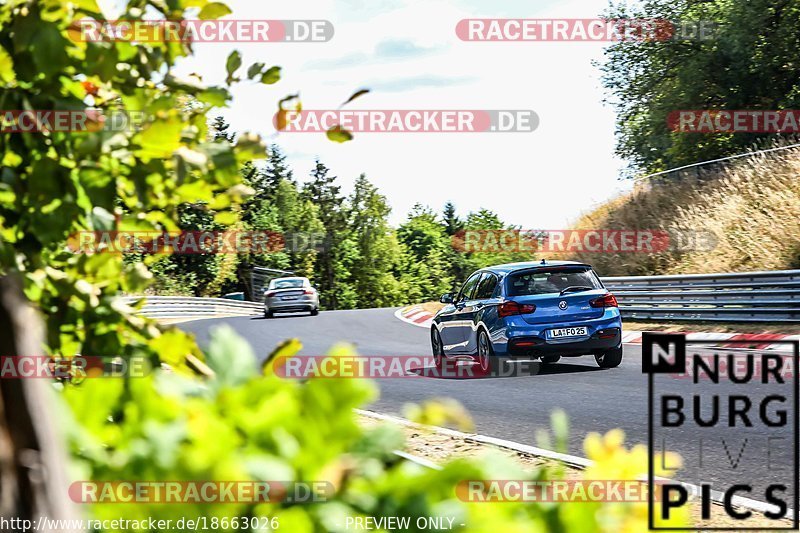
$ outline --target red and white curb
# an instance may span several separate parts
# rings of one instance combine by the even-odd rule
[[[725,341],[748,341],[749,344],[745,345],[739,342],[720,342],[714,345],[719,348],[744,348],[762,350],[786,350],[786,344],[776,343],[772,341],[796,341],[800,340],[800,335],[773,334],[769,333],[757,334],[727,333],[705,332],[673,332],[676,333],[685,333],[688,341],[698,340]],[[622,341],[626,344],[641,344],[643,331],[623,331]],[[654,332],[657,333],[667,333],[665,332]]]
[[[395,316],[399,319],[403,321],[419,327],[430,328],[434,314],[423,309],[421,305],[414,305],[406,307],[400,309],[395,312]]]
[[[721,342],[715,346],[721,348],[746,348],[762,350],[786,350],[786,345],[773,342],[774,341],[800,341],[800,335],[793,335],[766,333],[756,334],[728,333],[701,332],[674,332],[678,333],[686,333],[688,341],[697,340],[742,341],[749,341],[753,344],[745,346],[740,343],[729,343]],[[420,305],[413,305],[399,309],[395,312],[395,316],[400,320],[419,327],[430,328],[434,314],[426,310]],[[641,344],[643,331],[624,331],[622,338],[623,344]]]

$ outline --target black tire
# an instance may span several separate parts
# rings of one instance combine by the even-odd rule
[[[544,356],[540,359],[542,363],[551,364],[556,363],[561,359],[561,355],[555,355],[553,356]]]
[[[494,354],[491,342],[485,330],[481,329],[478,334],[478,351],[473,357],[478,367],[479,372],[485,375],[493,371],[498,369],[500,363],[498,359]]]
[[[315,308],[310,311],[311,316],[317,316],[319,314],[319,310]]]
[[[620,365],[622,360],[623,352],[622,346],[596,354],[595,355],[595,359],[599,367],[606,369],[614,368]]]
[[[434,362],[436,369],[440,371],[444,368],[445,364],[445,358],[443,350],[443,346],[439,332],[435,328],[431,328],[431,340],[432,354],[434,358]]]
[[[269,311],[265,310],[264,313],[264,318],[268,319],[273,318],[274,315],[272,311]]]

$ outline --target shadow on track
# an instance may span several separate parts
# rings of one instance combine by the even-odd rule
[[[250,319],[253,320],[278,320],[284,318],[294,318],[309,317],[313,316],[308,312],[304,312],[300,312],[292,313],[288,313],[274,316],[270,318],[264,317],[263,315],[259,316],[255,316]]]

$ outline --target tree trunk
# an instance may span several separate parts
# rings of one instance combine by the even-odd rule
[[[38,524],[41,516],[52,520],[74,520],[79,515],[68,495],[69,484],[65,472],[67,454],[57,426],[57,419],[53,413],[55,394],[48,379],[0,379],[0,517],[6,520],[17,518]],[[43,355],[43,329],[41,320],[24,296],[17,281],[7,276],[0,278],[0,356],[30,356]],[[73,524],[62,522],[61,532],[82,531]],[[2,529],[23,531],[22,526],[2,524]],[[39,531],[48,531],[53,527],[42,523]]]

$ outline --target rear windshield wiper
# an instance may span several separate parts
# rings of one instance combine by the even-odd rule
[[[577,292],[589,290],[593,290],[594,288],[595,287],[585,286],[569,286],[560,291],[559,295],[562,296],[567,293],[570,292]]]

